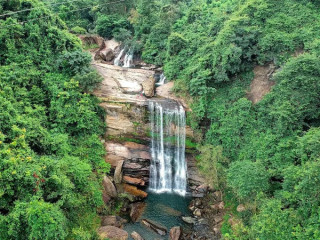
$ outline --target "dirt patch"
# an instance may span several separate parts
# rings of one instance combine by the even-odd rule
[[[271,88],[275,83],[275,82],[270,80],[275,70],[275,66],[272,64],[266,64],[268,65],[260,66],[256,66],[254,69],[254,78],[250,86],[250,90],[247,94],[247,98],[253,102],[255,104],[259,102],[266,94],[270,92]]]

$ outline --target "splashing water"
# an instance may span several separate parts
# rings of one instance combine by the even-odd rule
[[[150,170],[150,190],[158,193],[165,192],[171,192],[173,191],[183,196],[186,194],[187,182],[187,168],[185,158],[185,112],[182,106],[175,102],[156,102],[150,101],[149,104],[152,140],[151,148],[152,160]]]
[[[114,61],[114,65],[119,66],[120,66],[121,59],[125,51],[125,49],[122,49],[118,55],[115,59]]]
[[[160,76],[160,79],[156,85],[160,85],[158,86],[165,84],[166,82],[166,78],[163,72]]]
[[[126,54],[124,59],[124,63],[123,67],[128,68],[132,67],[133,63],[133,53],[130,48],[129,50]]]

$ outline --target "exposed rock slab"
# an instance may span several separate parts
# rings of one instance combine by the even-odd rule
[[[158,234],[163,236],[167,234],[167,228],[165,227],[160,224],[148,219],[144,219],[140,222],[144,225],[152,230]]]
[[[135,240],[144,240],[139,233],[138,233],[134,231],[131,233],[131,237]]]
[[[271,64],[268,64],[264,66],[256,66],[254,69],[254,78],[250,86],[250,90],[247,94],[247,98],[253,102],[255,104],[259,102],[268,92],[270,92],[271,88],[275,83],[276,82],[270,80],[271,77],[275,70],[275,66]]]
[[[108,176],[104,176],[103,182],[103,186],[105,190],[107,195],[111,197],[117,197],[117,191],[113,183],[109,178]]]
[[[107,238],[111,240],[127,240],[128,238],[128,233],[125,231],[119,228],[112,226],[103,226],[98,229],[98,233],[100,237],[104,239]]]

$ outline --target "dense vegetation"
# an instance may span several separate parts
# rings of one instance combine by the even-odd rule
[[[0,14],[11,14],[1,17],[0,23],[0,163],[0,239],[95,239],[95,229],[100,223],[97,213],[98,209],[102,210],[103,206],[101,187],[102,174],[109,169],[103,160],[104,150],[99,137],[104,131],[103,114],[98,105],[97,99],[88,93],[101,79],[89,66],[91,57],[82,52],[80,40],[69,32],[65,23],[38,0],[11,0],[9,1],[0,1]],[[26,10],[15,14],[9,13]]]
[[[37,0],[1,1],[0,14],[25,8],[40,7],[33,10],[1,18],[0,47],[0,130],[1,178],[0,203],[0,239],[41,239],[63,239],[67,237],[77,239],[92,239],[91,226],[82,223],[93,222],[96,214],[93,210],[102,204],[98,185],[99,173],[106,170],[101,161],[103,151],[98,137],[103,128],[96,99],[86,93],[100,80],[88,66],[89,58],[82,53],[78,39],[69,33],[97,33],[107,38],[115,37],[140,50],[144,61],[163,66],[168,79],[174,80],[176,93],[189,100],[193,111],[188,116],[189,123],[197,133],[200,166],[214,187],[223,191],[228,211],[222,229],[224,239],[320,239],[320,233],[320,62],[320,2],[316,0],[199,0],[139,0],[113,4],[109,1],[95,0],[83,0],[67,3],[62,0],[51,1],[50,10]],[[271,92],[255,105],[246,97],[254,76],[253,70],[256,65],[275,65],[276,71],[271,80],[275,82]],[[19,26],[15,23],[50,15],[41,21],[31,21]],[[238,213],[235,209],[239,203],[245,204],[245,211]],[[227,220],[231,215],[234,221],[232,227]],[[62,19],[51,15],[52,10]],[[47,208],[46,215],[38,214]]]
[[[221,188],[224,192],[229,212],[233,217],[233,227],[229,226],[228,213],[222,231],[226,239],[320,239],[320,213],[319,187],[320,179],[320,94],[320,43],[318,38],[320,34],[319,1],[295,0],[278,1],[274,0],[173,1],[162,1],[139,1],[131,17],[135,36],[143,42],[142,56],[145,61],[163,65],[167,78],[174,80],[177,93],[190,99],[193,112],[189,118],[189,123],[198,131],[200,146],[199,165],[204,171],[215,188]],[[245,97],[253,77],[253,67],[265,64],[273,64],[277,70],[272,79],[275,83],[273,90],[255,105]],[[247,209],[239,214],[234,208],[240,203],[244,203]]]

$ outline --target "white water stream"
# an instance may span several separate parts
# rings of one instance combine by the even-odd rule
[[[158,193],[165,192],[171,192],[173,191],[181,195],[185,195],[187,186],[187,168],[185,158],[185,112],[182,106],[175,102],[160,102],[150,101],[149,104],[152,141],[151,148],[152,160],[150,170],[150,190]]]

